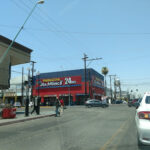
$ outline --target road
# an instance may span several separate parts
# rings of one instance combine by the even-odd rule
[[[63,116],[59,117],[51,117],[19,123],[11,125],[3,126],[0,129],[0,150],[49,150],[47,149],[54,150],[149,150],[150,148],[149,146],[145,146],[138,149],[136,137],[136,131],[134,118],[135,112],[135,108],[130,108],[125,105],[117,105],[112,105],[108,108],[86,108],[82,106],[68,107],[64,112]]]

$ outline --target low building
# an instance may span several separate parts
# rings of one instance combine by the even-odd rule
[[[1,100],[0,102],[7,103],[11,103],[13,104],[15,102],[19,102],[23,105],[24,105],[24,101],[27,93],[26,92],[26,87],[24,86],[22,86],[22,76],[17,76],[19,77],[12,78],[10,81],[10,87],[9,89],[1,90],[0,94],[1,94],[0,96]],[[24,75],[23,78],[23,82],[28,80],[28,79],[27,75]],[[31,91],[30,90],[32,89],[29,89],[29,96],[31,95]]]
[[[10,85],[11,68],[11,66],[13,66],[26,63],[30,62],[30,55],[32,51],[32,50],[16,42],[15,41],[10,50],[4,59],[4,60],[0,65],[0,90],[3,89],[8,89]],[[0,35],[0,57],[1,59],[4,55],[4,53],[10,44],[11,42],[11,40],[5,37]]]
[[[84,104],[85,98],[86,97],[100,99],[104,94],[104,76],[92,69],[87,69],[86,77],[86,81],[85,83],[85,78],[84,69],[80,69],[76,70],[73,70],[57,72],[46,73],[42,73],[35,77],[35,79],[33,85],[33,95],[36,96],[40,96],[41,98],[41,102],[45,105],[53,105],[56,98],[63,99],[66,105],[70,104],[74,104],[79,105]],[[86,84],[86,88],[85,88],[85,84]],[[86,89],[87,93],[85,90]]]

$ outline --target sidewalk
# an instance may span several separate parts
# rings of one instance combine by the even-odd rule
[[[53,116],[55,115],[55,111],[43,111],[39,114],[41,115],[36,115],[36,113],[35,113],[31,115],[31,114],[30,112],[28,117],[26,117],[24,111],[19,111],[21,112],[16,112],[16,118],[6,119],[2,119],[0,116],[0,126],[2,126],[16,123],[23,122],[27,121],[32,120],[43,118]]]

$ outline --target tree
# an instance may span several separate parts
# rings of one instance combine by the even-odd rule
[[[107,75],[109,71],[107,67],[102,67],[101,73],[102,71],[102,73],[105,77],[105,82],[104,86],[105,92],[105,97],[106,95],[106,86],[107,88],[106,81],[106,75]]]

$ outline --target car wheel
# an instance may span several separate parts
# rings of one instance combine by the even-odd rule
[[[107,106],[104,105],[101,107],[105,108]]]

